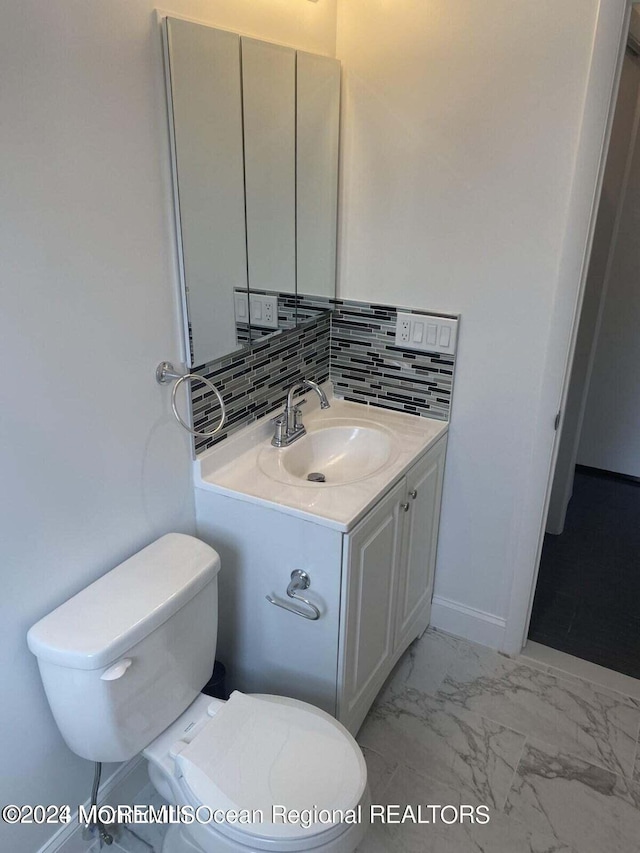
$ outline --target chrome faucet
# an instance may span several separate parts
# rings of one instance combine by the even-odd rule
[[[296,404],[293,403],[293,397],[297,392],[308,389],[314,391],[320,399],[320,409],[328,409],[330,405],[325,393],[316,382],[306,379],[293,382],[288,391],[285,407],[283,412],[273,420],[275,430],[271,444],[276,447],[286,447],[305,434],[306,430],[301,420],[301,411],[300,407],[305,401],[303,400]]]

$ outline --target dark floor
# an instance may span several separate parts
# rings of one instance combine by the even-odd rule
[[[625,480],[590,469],[577,468],[573,496],[569,505],[564,532],[559,536],[546,534],[529,633],[531,640],[640,679],[640,482]]]

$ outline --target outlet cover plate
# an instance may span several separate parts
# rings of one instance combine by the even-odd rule
[[[458,323],[457,319],[425,314],[420,314],[400,311],[397,313],[395,346],[411,350],[439,353],[454,354],[456,349]]]
[[[236,321],[244,323],[250,322],[252,326],[271,329],[278,329],[278,303],[277,296],[253,293],[248,294],[235,291],[235,311]]]

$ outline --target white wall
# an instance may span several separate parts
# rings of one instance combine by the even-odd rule
[[[565,356],[588,228],[588,212],[597,177],[597,158],[591,149],[583,198],[573,188],[597,16],[605,8],[595,0],[526,3],[431,0],[386,4],[354,0],[339,5],[337,55],[345,64],[345,112],[339,295],[463,313],[446,475],[434,605],[435,623],[500,646],[514,580],[528,571],[531,580],[553,440],[553,414],[547,411],[549,393],[558,401],[564,364],[545,364],[548,346]],[[560,300],[564,326],[552,341],[552,316]],[[601,147],[607,110],[588,132]],[[623,0],[608,6],[619,36]],[[569,248],[564,243],[569,209],[576,218]],[[617,44],[608,46],[604,71],[615,65]]]
[[[640,136],[638,132],[638,112],[640,108],[640,58],[628,56],[625,63],[627,73],[623,79],[630,89],[628,111],[631,115],[630,123],[634,122],[633,135],[626,145],[631,145],[630,166],[604,303],[577,458],[579,464],[639,477],[640,473],[640,388],[638,381],[638,367],[640,360],[640,243],[639,235],[640,215]]]
[[[61,741],[48,710],[34,660],[26,649],[25,633],[33,622],[132,552],[168,530],[194,530],[188,437],[170,417],[168,390],[155,385],[154,368],[161,359],[180,360],[170,206],[170,188],[159,40],[151,0],[25,0],[4,5],[0,33],[0,101],[3,105],[0,254],[1,273],[0,350],[3,378],[0,438],[2,612],[0,746],[3,766],[0,803],[83,803],[89,794],[93,767],[73,755]],[[172,0],[170,11],[313,51],[335,52],[335,0],[315,4],[297,0]],[[33,853],[51,832],[51,827],[11,827],[1,824],[0,847],[13,853]]]
[[[51,720],[24,635],[32,622],[157,534],[193,528],[188,439],[170,419],[167,390],[154,385],[153,371],[158,360],[179,355],[160,53],[151,0],[25,0],[5,5],[0,33],[0,96],[3,118],[0,341],[5,401],[0,426],[2,621],[2,802],[81,802],[88,796],[92,769],[65,749]],[[529,3],[428,0],[387,4],[350,0],[340,5],[339,57],[346,61],[346,112],[340,295],[464,313],[443,515],[437,596],[458,603],[460,619],[485,611],[490,631],[503,623],[526,512],[523,482],[532,470],[550,315],[554,305],[598,0]],[[172,0],[168,11],[310,50],[334,53],[336,0]],[[0,828],[2,848],[31,853],[48,836],[48,828]]]

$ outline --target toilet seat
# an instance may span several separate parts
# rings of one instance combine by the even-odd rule
[[[266,696],[249,696],[236,691],[220,710],[206,723],[189,743],[182,741],[171,749],[180,783],[192,804],[223,812],[247,810],[257,810],[261,818],[251,823],[214,823],[215,831],[259,846],[272,847],[275,842],[307,841],[324,833],[330,837],[346,828],[338,816],[312,814],[309,827],[300,823],[284,822],[271,812],[274,805],[298,810],[321,809],[347,811],[358,807],[366,788],[366,768],[362,754],[353,738],[333,717],[312,706],[286,697]]]

